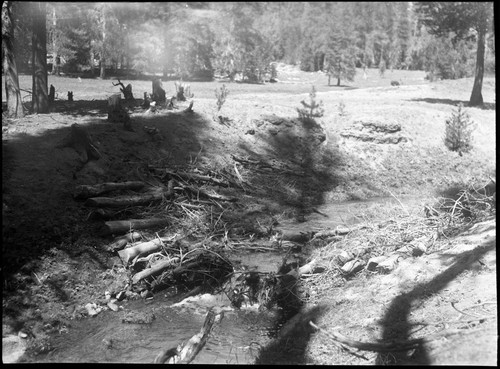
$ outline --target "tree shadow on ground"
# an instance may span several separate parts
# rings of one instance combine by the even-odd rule
[[[277,329],[282,329],[276,338],[268,345],[260,350],[255,362],[258,365],[291,365],[310,364],[313,362],[313,358],[308,357],[307,352],[308,344],[312,336],[316,331],[308,322],[317,323],[318,319],[326,313],[329,307],[325,305],[316,306],[302,313],[298,314],[287,322],[281,327],[281,322],[278,322]]]
[[[292,206],[298,209],[298,220],[312,211],[312,207],[324,203],[324,195],[337,186],[342,179],[336,173],[335,169],[340,166],[343,159],[338,149],[329,140],[324,130],[315,123],[304,123],[297,119],[286,117],[271,117],[262,116],[261,124],[256,131],[255,139],[267,143],[258,147],[259,151],[247,142],[240,144],[240,149],[252,159],[264,161],[269,164],[270,169],[265,171],[258,168],[251,168],[251,183],[264,184],[261,188],[261,195],[270,200],[278,201],[282,204]]]
[[[54,114],[28,115],[23,119],[4,122],[4,129],[13,130],[8,135],[4,134],[2,142],[2,197],[3,205],[2,228],[2,274],[5,282],[19,272],[28,274],[36,269],[36,265],[42,256],[52,247],[65,249],[72,258],[82,254],[81,248],[86,249],[99,268],[106,268],[110,255],[100,247],[107,242],[96,234],[96,222],[89,219],[89,209],[73,199],[73,191],[77,185],[139,180],[135,174],[138,168],[145,168],[149,162],[165,161],[175,165],[184,165],[199,152],[205,140],[206,121],[199,114],[191,113],[187,116],[181,111],[160,115],[146,116],[133,119],[132,126],[134,132],[126,131],[121,123],[109,123],[105,111],[107,102],[103,101],[56,102]],[[72,123],[77,123],[88,131],[102,157],[98,160],[84,161],[74,148],[61,145],[70,134]],[[160,140],[143,130],[144,125],[157,126],[162,133]],[[14,283],[4,290],[5,294],[16,292],[18,286]],[[174,146],[177,152],[172,153]]]
[[[445,104],[449,105],[456,106],[461,103],[463,106],[468,107],[469,103],[469,101],[451,99],[431,98],[414,98],[416,99],[411,99],[408,101],[425,102],[433,104]],[[480,106],[475,106],[472,108],[478,108],[484,110],[496,110],[496,103],[489,103],[485,102]]]
[[[472,250],[464,252],[454,256],[447,256],[452,263],[445,271],[438,275],[430,281],[426,283],[418,285],[409,292],[401,294],[393,300],[381,322],[383,328],[382,339],[385,342],[400,341],[406,341],[410,339],[411,331],[414,327],[409,321],[410,314],[416,303],[425,303],[425,299],[431,295],[437,293],[446,287],[450,281],[456,278],[463,272],[467,270],[474,270],[479,267],[473,264],[484,255],[496,247],[496,238],[495,238]],[[432,364],[423,342],[415,352],[407,351],[387,353],[381,353],[377,356],[376,365],[399,364],[426,365]]]

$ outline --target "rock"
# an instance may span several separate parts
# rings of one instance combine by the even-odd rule
[[[112,300],[108,302],[107,305],[111,310],[117,312],[119,310],[119,306],[114,303],[116,302],[113,302],[117,300]]]
[[[394,270],[396,266],[401,255],[397,254],[392,254],[384,260],[385,261],[380,262],[376,268],[376,270],[381,272],[384,273],[389,273]]]
[[[348,252],[344,250],[337,256],[338,263],[341,265],[345,265],[348,262],[354,259],[354,256]]]
[[[376,257],[373,257],[368,260],[367,266],[367,270],[371,271],[375,271],[378,265],[386,259],[386,256],[380,256]]]
[[[344,275],[351,275],[356,273],[363,269],[365,264],[362,260],[358,259],[356,259],[348,262],[342,266],[341,270]]]
[[[24,354],[27,348],[27,344],[25,340],[16,335],[10,334],[2,338],[2,361],[5,365],[5,363],[16,363]]]
[[[93,303],[89,303],[85,305],[85,309],[86,309],[89,316],[95,316],[102,310],[97,307],[97,304]]]
[[[407,142],[408,138],[402,135],[396,133],[401,131],[401,124],[395,123],[387,122],[380,118],[373,118],[370,117],[366,118],[359,118],[353,121],[351,127],[345,129],[340,134],[341,136],[367,142],[372,142],[380,144],[397,144],[401,142]]]

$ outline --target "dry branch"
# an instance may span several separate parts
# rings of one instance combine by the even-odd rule
[[[161,226],[165,226],[169,223],[167,219],[159,218],[151,218],[147,219],[133,219],[127,220],[109,221],[104,224],[101,231],[102,235],[114,234],[116,235],[125,233],[133,229],[133,230],[146,229]]]
[[[163,242],[169,241],[171,238],[158,238],[160,239],[155,239],[151,241],[141,243],[129,248],[123,250],[117,251],[120,257],[124,264],[128,265],[127,264],[135,258],[142,255],[146,255],[161,249]]]
[[[115,183],[111,182],[98,184],[94,185],[81,185],[77,186],[73,195],[74,199],[85,199],[105,193],[112,191],[119,190],[138,190],[144,187],[145,183],[137,181],[126,181],[128,182]]]
[[[213,310],[209,310],[205,319],[204,324],[199,333],[190,338],[188,342],[182,347],[172,349],[164,350],[156,357],[154,363],[160,363],[171,362],[181,364],[187,364],[193,361],[197,355],[205,345],[215,320],[216,315]]]
[[[174,257],[174,258],[166,260],[161,261],[153,265],[151,268],[145,269],[135,274],[132,278],[132,283],[136,283],[143,279],[151,276],[155,276],[163,272],[163,271],[171,266],[180,260],[178,257]]]
[[[172,177],[176,177],[181,179],[188,180],[198,181],[211,182],[220,186],[226,187],[230,186],[225,182],[213,177],[197,174],[195,173],[177,172],[172,171],[165,168],[150,167],[150,171],[151,170],[161,175],[168,175]]]
[[[417,348],[423,344],[428,343],[434,340],[456,334],[460,334],[475,332],[478,330],[471,330],[468,332],[464,329],[455,329],[447,330],[422,338],[400,341],[396,341],[384,343],[374,343],[358,341],[353,340],[337,332],[329,332],[319,327],[311,321],[308,323],[314,328],[325,334],[330,338],[335,341],[350,347],[352,347],[360,350],[376,352],[395,352],[411,350]]]
[[[181,185],[184,190],[187,190],[195,195],[214,200],[226,201],[230,202],[234,202],[238,201],[238,199],[233,197],[229,197],[219,194],[213,193],[209,193],[201,189],[197,188],[191,186]]]
[[[98,197],[90,198],[85,202],[85,206],[92,207],[110,207],[115,208],[131,206],[142,205],[146,205],[152,202],[159,201],[163,200],[164,197],[168,197],[170,194],[160,189],[153,192],[146,193],[138,195],[133,195],[112,197]]]

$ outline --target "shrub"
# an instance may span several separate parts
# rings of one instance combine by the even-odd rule
[[[306,103],[304,100],[300,102],[303,106],[303,108],[296,108],[299,115],[299,119],[304,123],[314,121],[314,118],[318,117],[322,117],[324,113],[324,109],[322,107],[323,103],[321,100],[318,104],[316,101],[316,91],[314,86],[312,86],[312,90],[309,95],[310,99],[310,103]]]
[[[463,109],[462,102],[457,106],[457,110],[452,112],[452,116],[446,120],[446,127],[444,141],[445,145],[449,150],[458,152],[461,157],[464,152],[469,152],[472,148],[472,133],[475,128],[475,124],[470,118],[468,114]]]
[[[224,83],[220,89],[215,89],[215,93],[217,101],[217,112],[219,112],[226,100],[227,95],[229,94],[229,91],[226,87]]]

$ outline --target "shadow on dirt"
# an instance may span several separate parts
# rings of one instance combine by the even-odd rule
[[[449,282],[456,278],[463,272],[467,270],[475,270],[478,266],[473,264],[485,254],[496,248],[496,239],[492,239],[479,247],[469,251],[450,257],[450,263],[454,262],[442,273],[437,276],[427,283],[419,285],[409,292],[401,294],[393,300],[381,322],[383,329],[382,340],[388,342],[403,342],[410,339],[410,333],[415,327],[408,321],[412,310],[416,303],[424,303],[427,296],[437,293],[447,286]],[[423,340],[421,346],[414,352],[409,351],[395,352],[388,354],[381,353],[377,356],[376,363],[378,365],[404,364],[421,365],[427,365],[432,364],[424,344]]]
[[[341,178],[335,174],[335,168],[339,166],[342,160],[341,154],[328,139],[327,135],[321,127],[315,123],[304,123],[297,119],[285,117],[269,116],[271,117],[261,116],[261,120],[256,123],[258,127],[255,133],[255,139],[266,143],[255,148],[246,142],[240,144],[240,148],[248,157],[261,162],[263,166],[247,168],[251,173],[251,183],[255,183],[262,197],[277,200],[282,204],[292,206],[298,210],[297,220],[301,221],[304,216],[312,211],[312,207],[324,203],[325,194],[339,184]],[[258,188],[258,184],[266,184],[265,187]]]
[[[107,100],[77,100],[73,101],[55,100],[50,112],[59,113],[63,115],[69,115],[77,117],[82,116],[92,117],[99,116],[103,115],[107,113]]]
[[[445,104],[449,105],[456,106],[461,103],[463,106],[468,107],[469,103],[469,101],[456,100],[452,99],[429,98],[418,98],[414,99],[410,99],[409,101],[425,102],[433,104]],[[478,108],[484,110],[496,110],[496,103],[488,103],[486,102],[479,106],[473,108]]]
[[[327,312],[328,308],[325,304],[321,306],[316,306],[303,313],[296,316],[286,323],[281,329],[279,336],[268,345],[260,350],[258,356],[254,363],[258,365],[292,365],[309,364],[314,361],[308,357],[307,352],[308,343],[315,331],[310,325],[309,322],[317,323],[318,319]]]

